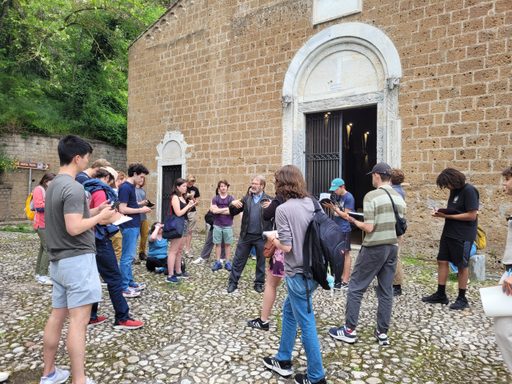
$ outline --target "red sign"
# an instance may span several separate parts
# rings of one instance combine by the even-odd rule
[[[17,161],[16,163],[16,167],[22,169],[28,169],[45,170],[49,169],[49,164],[40,162],[27,162]]]

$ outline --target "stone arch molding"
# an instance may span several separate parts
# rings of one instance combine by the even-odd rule
[[[157,184],[157,217],[161,217],[162,199],[163,171],[163,166],[182,165],[182,176],[186,174],[186,152],[188,145],[186,142],[182,133],[178,131],[167,131],[164,136],[164,137],[156,147],[157,151],[157,157],[156,155],[158,173]]]
[[[385,161],[396,168],[401,166],[401,124],[398,113],[398,92],[402,72],[399,54],[391,39],[382,31],[374,26],[357,22],[352,22],[332,26],[312,36],[293,58],[285,75],[282,94],[283,112],[283,164],[295,164],[304,171],[305,167],[305,114],[330,110],[343,109],[372,104],[377,104],[377,161]]]

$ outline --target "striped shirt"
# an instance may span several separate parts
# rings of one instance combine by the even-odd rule
[[[365,222],[374,225],[374,231],[366,234],[362,245],[368,247],[397,244],[397,238],[395,230],[395,217],[392,204],[390,199],[386,192],[381,189],[376,189],[366,194],[363,201],[364,217]],[[384,185],[380,188],[384,188],[390,193],[400,217],[404,216],[406,208],[405,202],[399,194],[389,185]]]

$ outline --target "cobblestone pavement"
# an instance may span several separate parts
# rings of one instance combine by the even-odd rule
[[[148,273],[143,265],[135,265],[135,276],[149,285],[142,296],[129,301],[132,314],[146,323],[144,328],[132,331],[119,331],[112,328],[113,313],[106,289],[100,312],[109,316],[109,321],[88,330],[86,369],[88,374],[101,384],[148,383],[290,383],[294,381],[281,379],[261,366],[261,357],[275,353],[279,342],[280,310],[274,310],[270,332],[245,328],[245,320],[258,316],[262,297],[252,289],[253,263],[248,264],[236,294],[227,295],[225,291],[228,274],[224,271],[212,273],[208,265],[196,266],[189,262],[188,269],[193,278],[174,287],[166,284],[162,276]],[[323,358],[329,382],[361,384],[392,383],[512,383],[494,341],[492,322],[483,315],[476,284],[472,283],[468,294],[472,308],[462,312],[452,312],[446,306],[422,304],[420,297],[433,289],[435,282],[433,263],[418,262],[410,257],[406,266],[407,283],[402,296],[395,302],[390,337],[393,344],[387,348],[379,347],[372,337],[376,305],[374,289],[369,289],[363,302],[358,330],[359,342],[350,346],[332,340],[327,333],[328,328],[342,323],[346,294],[319,290],[315,293],[314,300]],[[11,371],[10,383],[37,384],[42,368],[42,342],[43,328],[49,312],[51,287],[36,284],[33,273],[38,242],[36,235],[0,232],[1,289],[0,294],[0,371]],[[305,355],[298,339],[293,363],[296,371],[305,370]],[[57,358],[58,365],[69,366],[69,361],[62,342]],[[281,286],[275,308],[282,304],[285,289]],[[449,295],[455,296],[455,282],[449,285]],[[201,245],[197,240],[194,245],[196,252]]]

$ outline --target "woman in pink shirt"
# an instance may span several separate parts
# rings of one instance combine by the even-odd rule
[[[39,283],[47,285],[53,285],[48,275],[49,261],[46,245],[45,224],[45,200],[46,190],[51,181],[55,178],[55,173],[45,173],[38,184],[33,191],[33,205],[35,210],[35,214],[33,222],[33,227],[40,239],[40,245],[36,265],[36,279]]]

